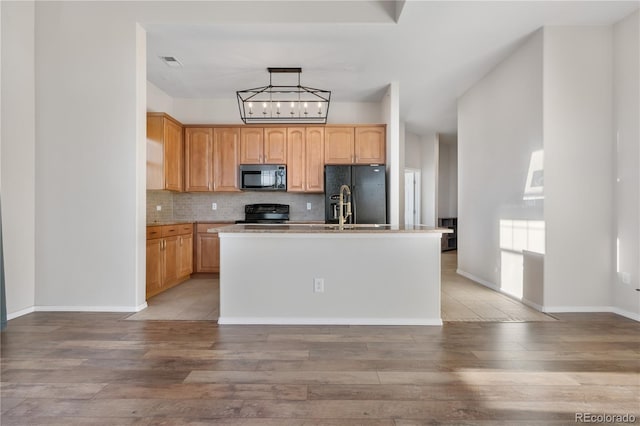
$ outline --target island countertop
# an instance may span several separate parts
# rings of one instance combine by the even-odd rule
[[[208,232],[215,233],[274,233],[297,234],[316,234],[373,233],[389,234],[396,233],[435,233],[440,234],[453,232],[447,228],[437,228],[424,225],[399,225],[377,224],[346,224],[341,227],[337,224],[236,224],[231,226],[217,227],[208,230]]]

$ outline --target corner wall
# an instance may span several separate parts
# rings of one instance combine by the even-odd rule
[[[543,200],[525,201],[524,197],[528,173],[533,153],[543,148],[542,92],[543,32],[537,30],[517,50],[460,98],[458,106],[458,272],[483,284],[514,294],[522,291],[522,250],[540,250],[542,236],[533,227],[543,220]]]
[[[457,217],[458,212],[457,203],[457,189],[458,185],[457,178],[458,171],[457,160],[457,135],[441,134],[438,159],[438,217]]]
[[[640,131],[640,12],[637,11],[614,26],[613,41],[614,75],[613,79],[614,99],[613,139],[617,141],[617,151],[614,159],[616,178],[614,182],[615,210],[615,218],[616,228],[613,237],[617,239],[617,256],[612,279],[612,305],[617,312],[640,321],[640,292],[634,290],[640,287]]]
[[[36,2],[35,20],[36,86],[36,206],[36,309],[51,310],[80,310],[133,311],[139,306],[141,268],[145,264],[139,250],[144,244],[144,229],[140,229],[140,218],[144,218],[144,196],[138,190],[141,162],[138,138],[141,130],[139,124],[137,26],[129,8],[105,2]]]
[[[0,152],[2,152],[0,169],[2,186],[2,234],[4,246],[4,259],[7,311],[9,319],[33,311],[35,300],[35,142],[35,50],[34,39],[35,1],[17,2],[1,2],[1,64],[2,120]]]
[[[612,100],[612,28],[608,27],[545,27],[544,32],[544,105],[545,193],[546,251],[544,269],[544,306],[546,311],[554,312],[581,311],[606,311],[610,309],[610,285],[612,265],[613,201],[611,186],[613,181]]]

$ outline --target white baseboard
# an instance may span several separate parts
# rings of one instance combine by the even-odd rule
[[[489,288],[523,303],[524,304],[544,313],[599,313],[597,312],[613,313],[640,322],[640,314],[637,314],[614,307],[608,306],[548,306],[540,305],[525,299],[520,299],[510,294],[503,291],[495,284],[482,279],[474,275],[457,268],[456,272],[460,275]]]
[[[456,273],[469,279],[480,284],[497,291],[502,292],[499,287],[495,284],[480,278],[472,274],[457,268]]]
[[[550,313],[592,313],[613,312],[612,307],[608,306],[543,306],[543,312]]]
[[[545,307],[543,312],[550,313],[613,313],[636,321],[640,322],[640,314],[630,312],[616,307],[608,306],[552,306],[550,307]]]
[[[119,306],[34,306],[11,313],[7,313],[7,320],[11,320],[33,312],[138,312],[144,309],[149,305],[145,302],[137,307]]]
[[[393,325],[414,325],[441,326],[443,323],[440,318],[316,318],[294,317],[224,317],[220,316],[218,320],[218,324],[237,325],[374,325],[378,326]]]
[[[544,312],[544,308],[543,306],[528,300],[523,298],[521,301],[524,304],[540,312]]]
[[[31,306],[31,307],[20,310],[12,313],[8,313],[7,316],[7,320],[11,320],[27,314],[31,313],[35,311],[35,307]]]
[[[640,313],[635,313],[621,309],[616,307],[612,307],[612,312],[618,315],[640,322]]]
[[[138,312],[147,306],[146,302],[142,305],[136,306],[64,306],[35,306],[34,309],[37,312],[112,312],[116,313],[121,312]]]

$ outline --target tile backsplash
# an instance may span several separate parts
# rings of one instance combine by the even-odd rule
[[[174,193],[167,191],[147,191],[147,222],[176,220],[201,221],[232,221],[244,218],[244,204],[263,203],[290,204],[290,221],[324,221],[324,194],[302,194],[282,192],[257,192],[223,193]],[[161,212],[156,211],[156,205],[162,205]],[[212,203],[217,203],[217,210],[212,210]],[[307,203],[311,203],[311,210],[307,210]]]
[[[173,193],[169,191],[151,190],[147,190],[147,199],[146,203],[147,219],[147,223],[174,221],[173,206]],[[161,207],[160,211],[157,210],[157,206]]]

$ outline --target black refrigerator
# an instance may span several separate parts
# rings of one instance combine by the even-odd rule
[[[325,223],[339,223],[339,211],[338,206],[340,189],[342,185],[348,185],[351,191],[352,215],[348,218],[347,223],[366,224],[387,224],[386,209],[386,170],[385,165],[326,165],[325,170]]]

